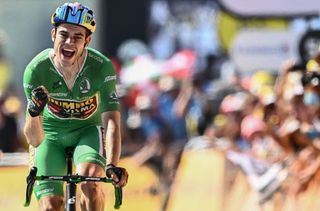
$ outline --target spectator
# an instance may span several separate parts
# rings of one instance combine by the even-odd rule
[[[0,103],[0,149],[4,152],[14,152],[21,151],[22,149],[18,128],[16,117],[12,114],[6,112],[4,107],[5,99],[2,99]]]
[[[18,137],[17,124],[15,117],[12,116],[4,113],[2,112],[0,112],[0,149],[4,152],[15,152],[20,148],[19,144],[20,145]]]
[[[263,203],[270,198],[275,191],[279,189],[282,183],[286,178],[288,173],[285,168],[285,163],[283,159],[283,153],[280,146],[277,144],[267,132],[265,123],[258,117],[251,114],[245,117],[241,122],[241,135],[250,145],[251,147],[241,153],[231,150],[227,151],[227,158],[234,163],[239,165],[243,169],[252,188],[259,193],[259,202]]]

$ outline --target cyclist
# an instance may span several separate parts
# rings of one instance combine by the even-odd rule
[[[115,90],[116,77],[113,66],[109,59],[96,50],[87,47],[91,40],[91,34],[95,31],[96,25],[93,11],[80,3],[66,3],[56,9],[52,16],[51,21],[53,25],[51,36],[53,43],[53,48],[45,49],[32,59],[25,69],[23,81],[24,89],[28,102],[24,132],[29,144],[35,148],[34,164],[38,169],[38,175],[62,175],[66,173],[65,148],[74,147],[74,159],[77,173],[81,175],[102,177],[106,173],[108,177],[112,177],[115,186],[122,187],[126,185],[128,176],[126,169],[117,166],[121,151],[120,122],[119,102]],[[35,186],[35,194],[39,202],[40,210],[63,210],[63,182],[40,181]],[[89,182],[80,184],[82,192],[80,204],[82,210],[104,210],[104,195],[100,184]]]

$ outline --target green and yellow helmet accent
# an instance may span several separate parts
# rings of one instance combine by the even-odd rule
[[[92,33],[94,32],[96,28],[96,24],[94,14],[92,10],[85,6],[77,2],[73,3],[66,3],[56,9],[56,10],[53,14],[51,20],[52,26],[56,26],[61,23],[68,23],[78,25],[83,27],[90,31]]]

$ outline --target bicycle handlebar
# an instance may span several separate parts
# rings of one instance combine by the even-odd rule
[[[32,191],[33,191],[33,187],[36,180],[40,181],[43,180],[48,180],[63,181],[71,183],[79,183],[84,181],[95,182],[99,182],[112,183],[112,178],[104,177],[91,177],[83,176],[76,174],[77,175],[63,176],[36,176],[37,171],[37,167],[32,167],[29,174],[26,179],[27,181],[26,195],[26,199],[24,205],[26,207],[30,206]],[[114,185],[115,200],[114,207],[115,209],[119,209],[122,204],[122,188],[120,187],[115,187]]]

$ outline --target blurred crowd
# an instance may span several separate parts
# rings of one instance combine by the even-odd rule
[[[7,40],[5,33],[1,28],[0,31],[0,159],[2,153],[19,152],[26,151],[27,145],[21,131],[21,120],[24,115],[23,105],[23,101],[20,96],[18,91],[15,86],[11,82],[12,72],[10,68],[10,63],[4,52],[4,47]]]
[[[122,105],[124,148],[124,155],[131,156],[136,165],[151,164],[157,169],[164,185],[169,189],[174,179],[175,173],[183,150],[188,149],[215,148],[224,152],[227,159],[241,168],[247,177],[249,183],[259,194],[259,200],[262,204],[272,197],[273,193],[281,189],[287,194],[298,194],[305,190],[311,182],[319,183],[320,151],[320,53],[304,65],[292,60],[284,61],[282,67],[276,72],[268,70],[258,70],[249,75],[243,76],[235,70],[230,74],[230,69],[213,64],[220,61],[212,55],[208,57],[207,66],[201,70],[191,70],[187,77],[171,72],[157,75],[144,80],[129,84],[123,84],[119,76],[118,91]],[[121,71],[131,71],[118,65],[118,75],[122,75]],[[228,77],[225,77],[223,71],[229,71]]]

